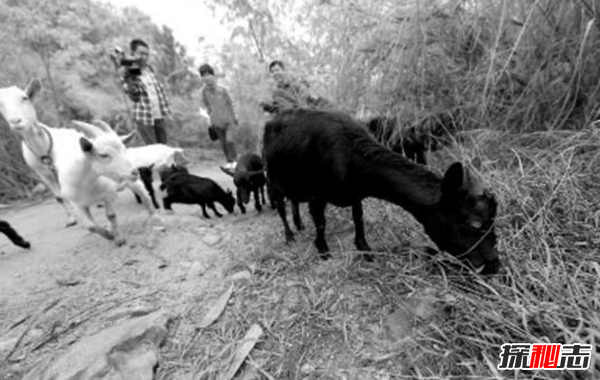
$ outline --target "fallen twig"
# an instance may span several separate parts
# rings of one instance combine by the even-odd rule
[[[18,339],[13,347],[8,353],[5,357],[0,363],[2,365],[7,362],[17,349],[27,334],[43,315],[58,304],[62,299],[58,298],[49,303],[45,308],[36,315],[23,332]]]

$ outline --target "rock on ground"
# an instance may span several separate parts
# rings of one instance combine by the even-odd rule
[[[161,310],[142,317],[127,320],[91,336],[85,337],[71,347],[66,353],[51,364],[37,366],[25,376],[23,380],[151,380],[154,375],[154,369],[158,361],[158,348],[168,334],[167,326],[170,316]]]

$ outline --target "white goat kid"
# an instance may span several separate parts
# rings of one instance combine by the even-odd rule
[[[0,111],[14,131],[20,134],[24,139],[23,146],[24,158],[29,165],[49,186],[57,198],[67,200],[72,207],[75,214],[87,229],[121,245],[126,241],[119,236],[113,203],[117,196],[117,191],[126,186],[130,188],[140,196],[150,215],[154,216],[154,210],[139,178],[137,169],[128,158],[126,149],[120,137],[107,125],[96,126],[81,122],[74,122],[85,134],[69,129],[50,128],[38,122],[30,100],[41,87],[38,81],[33,80],[24,92],[15,87],[0,90]],[[107,218],[111,225],[111,231],[98,226],[91,217],[90,206],[98,203],[104,203]],[[67,208],[70,219],[73,216]]]
[[[184,149],[172,147],[164,144],[151,144],[149,145],[127,148],[129,158],[134,165],[138,167],[152,167],[154,171],[158,171],[176,164],[176,157],[179,156],[181,161],[184,162],[188,161],[184,154]]]

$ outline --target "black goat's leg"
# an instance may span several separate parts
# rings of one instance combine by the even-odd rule
[[[207,214],[206,205],[205,203],[199,203],[199,205],[200,205],[202,209],[202,213],[204,217],[210,219],[210,217],[208,213]]]
[[[261,198],[261,203],[264,205],[266,205],[265,194],[265,186],[263,185],[259,187],[259,191]]]
[[[316,231],[316,238],[314,242],[316,247],[319,252],[322,259],[327,259],[332,256],[328,253],[329,249],[325,237],[325,231],[326,223],[325,214],[326,202],[319,200],[313,200],[309,202],[309,210],[313,219],[315,225]]]
[[[223,216],[216,208],[214,202],[209,202],[208,205],[213,211],[216,216],[220,218]]]
[[[361,200],[357,200],[352,206],[352,213],[353,219],[355,226],[355,245],[358,250],[363,251],[372,251],[366,240],[365,235],[362,204]],[[363,257],[366,261],[373,261],[372,255],[364,254]]]
[[[165,210],[173,212],[172,211],[171,204],[173,203],[170,196],[167,196],[163,198],[163,206]]]
[[[292,205],[292,208],[293,220],[297,230],[301,231],[305,229],[300,215],[299,206],[299,202],[295,201],[291,201]]]
[[[244,214],[246,213],[246,209],[239,196],[238,195],[238,199],[237,204],[242,214]]]
[[[4,221],[0,221],[0,232],[6,235],[13,244],[22,248],[28,249],[31,247],[30,243],[23,239],[12,227],[8,222]]]
[[[257,186],[253,191],[253,195],[255,203],[255,208],[259,213],[262,211],[262,207],[260,201],[259,194],[259,190]]]
[[[286,213],[286,206],[285,199],[282,197],[274,201],[281,219],[284,226],[285,237],[288,244],[295,241],[294,235],[288,223]]]

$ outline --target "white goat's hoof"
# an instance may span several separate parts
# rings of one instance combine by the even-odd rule
[[[165,223],[165,219],[164,221],[163,217],[156,213],[155,213],[149,219],[152,224],[157,225],[164,225]]]

